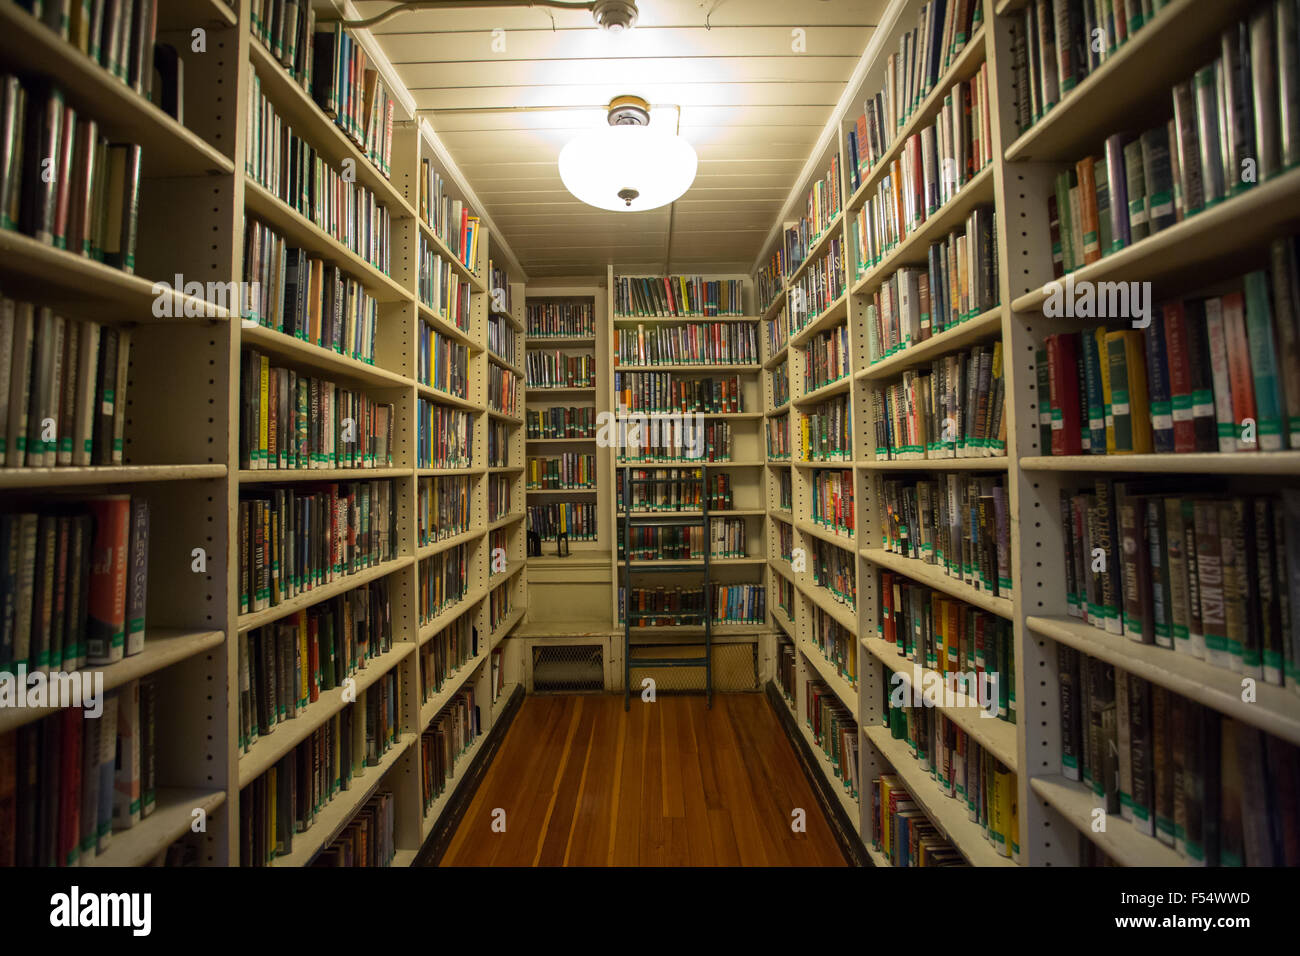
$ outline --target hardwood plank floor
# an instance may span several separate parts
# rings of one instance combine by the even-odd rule
[[[633,699],[631,711],[624,713],[621,696],[529,696],[524,702],[440,863],[444,866],[642,866],[847,865],[767,698],[759,694],[716,694],[711,712],[701,696],[664,696],[652,705]],[[806,810],[807,833],[791,832],[793,809]],[[494,810],[505,810],[506,831],[493,830]]]

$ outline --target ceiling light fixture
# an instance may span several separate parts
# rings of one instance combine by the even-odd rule
[[[342,20],[343,25],[355,29],[367,29],[377,26],[400,14],[420,11],[496,7],[546,7],[564,10],[590,10],[598,26],[614,34],[634,27],[638,15],[635,0],[586,0],[582,2],[566,2],[562,0],[412,0],[400,3],[379,14],[368,18],[352,20]]]
[[[580,135],[565,146],[559,156],[559,171],[565,187],[578,199],[597,208],[619,212],[633,212],[654,209],[675,201],[690,187],[696,175],[697,157],[693,147],[679,136],[650,126],[649,106],[645,100],[634,96],[620,96],[610,101],[606,126]]]

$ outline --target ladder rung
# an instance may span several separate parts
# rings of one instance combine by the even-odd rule
[[[705,666],[708,662],[707,658],[654,659],[645,658],[629,658],[629,663],[632,668],[687,666]]]

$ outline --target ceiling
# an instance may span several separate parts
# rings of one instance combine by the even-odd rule
[[[603,273],[608,263],[623,271],[748,273],[857,63],[888,0],[640,0],[637,28],[618,36],[597,29],[589,11],[536,8],[453,9],[404,13],[374,28],[374,35],[400,77],[530,277]],[[600,211],[575,200],[564,188],[557,170],[558,151],[578,132],[603,124],[606,103],[620,93],[638,95],[652,103],[652,125],[677,125],[700,157],[696,181],[680,200],[661,209],[631,214]],[[362,18],[382,12],[391,4],[366,0],[355,5]],[[795,52],[801,29],[805,51]]]

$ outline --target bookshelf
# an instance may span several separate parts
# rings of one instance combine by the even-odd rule
[[[383,683],[394,687],[396,724],[384,753],[330,800],[273,866],[305,865],[335,838],[374,793],[393,793],[397,865],[410,865],[519,681],[518,669],[502,655],[502,642],[526,612],[522,387],[506,409],[489,386],[493,369],[521,374],[525,276],[508,248],[480,228],[475,256],[464,262],[420,214],[422,165],[431,160],[447,197],[475,210],[427,124],[410,121],[396,102],[389,175],[314,101],[258,36],[246,3],[237,11],[220,0],[178,0],[159,11],[159,42],[176,42],[187,54],[193,27],[207,30],[203,69],[186,70],[184,126],[13,4],[0,5],[0,49],[16,70],[55,78],[78,114],[95,118],[104,134],[142,146],[143,164],[135,271],[128,273],[11,231],[0,232],[0,275],[7,296],[133,332],[123,459],[121,465],[3,469],[0,494],[7,506],[125,492],[149,502],[151,523],[145,650],[101,667],[106,691],[151,677],[157,691],[157,802],[153,813],[118,833],[93,865],[140,865],[155,858],[189,829],[196,809],[207,815],[200,862],[206,865],[239,865],[241,824],[253,786],[281,759]],[[250,495],[300,494],[358,480],[388,486],[393,497],[392,556],[265,608],[240,613],[240,500]],[[350,678],[247,747],[241,747],[239,647],[251,632],[285,623],[382,582],[387,588],[392,647],[366,659]],[[279,366],[391,405],[390,460],[365,468],[262,469],[245,464],[241,455],[241,378],[253,350]],[[326,266],[336,266],[374,301],[374,357],[360,359],[242,318],[224,302],[154,285],[179,275],[206,285],[244,280],[245,221],[257,221]],[[274,113],[334,171],[349,167],[388,215],[388,266],[292,207],[253,175],[248,111],[254,80]],[[421,790],[421,738],[469,690],[479,706],[479,732],[451,768],[438,799],[425,807]],[[419,403],[467,414],[473,455],[464,467],[420,467]],[[442,480],[466,482],[467,519],[455,534],[420,542],[420,488]],[[427,698],[422,693],[422,648],[462,621],[477,631],[477,645]],[[421,330],[465,348],[464,381],[454,391],[420,381]],[[422,566],[453,552],[464,556],[464,588],[421,621]],[[421,295],[421,248],[441,258],[461,294],[454,313]],[[0,734],[23,730],[54,711],[47,709],[6,710]],[[505,464],[489,467],[488,441],[490,427],[500,424]],[[515,351],[488,335],[493,321],[515,333]],[[500,485],[502,506],[489,513],[488,495]],[[200,547],[206,564],[191,564]]]
[[[845,213],[834,211],[794,270],[780,261],[790,216],[777,223],[771,243],[755,263],[755,280],[770,290],[762,315],[765,418],[798,422],[806,409],[840,393],[852,396],[853,460],[825,464],[854,471],[855,527],[847,534],[811,520],[810,477],[822,465],[769,456],[765,466],[769,586],[782,673],[779,691],[806,734],[807,689],[819,681],[860,723],[860,793],[881,773],[892,773],[961,856],[975,865],[1012,865],[915,757],[911,746],[882,725],[888,674],[913,667],[880,632],[879,573],[893,574],[1011,624],[1014,646],[1016,721],[984,720],[959,697],[936,708],[1015,776],[1021,865],[1079,865],[1088,839],[1121,865],[1187,865],[1187,859],[1113,812],[1106,832],[1091,826],[1096,799],[1090,787],[1062,776],[1058,648],[1063,646],[1279,740],[1295,743],[1300,706],[1291,688],[1258,682],[1254,699],[1242,700],[1242,673],[1104,631],[1067,614],[1060,489],[1092,484],[1093,475],[1117,479],[1161,476],[1177,489],[1205,487],[1260,495],[1293,485],[1300,468],[1295,452],[1053,455],[1041,447],[1036,353],[1050,333],[1099,325],[1099,321],[1050,319],[1042,313],[1053,268],[1046,198],[1057,173],[1119,129],[1161,122],[1170,114],[1170,89],[1215,56],[1223,29],[1248,15],[1250,3],[1226,4],[1202,18],[1183,0],[1170,1],[1027,131],[1018,129],[1015,59],[1028,5],[1021,0],[982,3],[982,26],[900,127],[900,133],[854,191],[848,163],[841,164]],[[1296,170],[1288,170],[1071,273],[1075,281],[1151,281],[1155,300],[1222,293],[1242,273],[1267,266],[1269,242],[1295,232]],[[872,394],[940,358],[1001,342],[1005,383],[1005,456],[878,460]],[[851,271],[859,254],[854,216],[885,176],[907,137],[932,122],[952,84],[988,71],[991,160],[927,218],[857,274]],[[920,560],[895,553],[883,537],[882,481],[907,481],[927,474],[999,479],[1005,482],[1012,594],[992,593]],[[996,209],[998,278],[995,302],[930,337],[872,359],[868,313],[872,294],[901,266],[925,264],[928,245],[959,224],[976,204]],[[848,291],[789,335],[790,290],[842,234]],[[848,549],[857,557],[857,610],[853,611],[791,562],[788,552],[817,544]],[[880,88],[887,58],[914,25],[922,3],[892,4],[874,36],[848,103],[861,103]],[[803,389],[809,341],[847,321],[852,380]],[[812,620],[819,613],[854,631],[860,650],[857,686],[845,679],[813,640]],[[825,176],[833,155],[847,156],[854,116],[833,120],[839,131],[810,160],[787,208],[797,219],[815,182]],[[872,841],[871,807],[865,799],[845,805],[874,863],[890,865]],[[773,375],[789,369],[789,397],[773,388]],[[831,763],[823,764],[830,788],[845,793]],[[1144,52],[1159,49],[1159,65]]]

